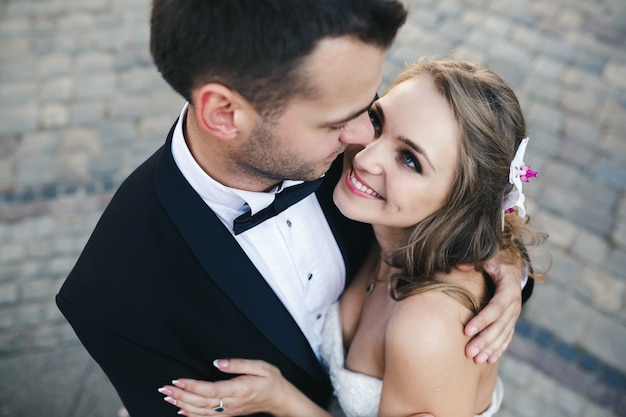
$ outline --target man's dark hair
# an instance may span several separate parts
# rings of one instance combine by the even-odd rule
[[[212,82],[219,83],[238,92],[261,113],[276,112],[294,95],[307,95],[307,82],[299,66],[322,38],[352,36],[366,43],[388,49],[406,18],[407,11],[399,0],[153,0],[150,48],[156,66],[170,86],[187,100],[191,102],[191,91],[196,86]]]

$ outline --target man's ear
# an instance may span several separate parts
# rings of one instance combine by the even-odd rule
[[[198,124],[201,129],[218,138],[225,140],[231,140],[236,138],[241,132],[246,130],[245,121],[249,119],[255,111],[252,107],[243,97],[227,87],[223,85],[215,83],[203,85],[195,95],[194,104]]]

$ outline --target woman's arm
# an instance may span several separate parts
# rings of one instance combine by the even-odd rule
[[[166,396],[165,400],[181,409],[180,414],[190,417],[213,415],[245,415],[262,412],[281,417],[298,417],[302,416],[321,417],[333,417],[328,413],[318,406],[286,380],[275,366],[259,360],[231,359],[215,360],[214,364],[221,372],[240,375],[232,379],[214,382],[210,382],[187,379],[181,379],[173,381],[174,385],[161,387],[158,391]],[[215,409],[220,406],[224,408],[221,412]]]
[[[469,317],[471,313],[450,297],[439,291],[432,291],[407,298],[395,305],[385,335],[385,366],[379,415],[387,417],[414,416],[418,413],[429,412],[438,417],[473,417],[476,406],[479,372],[480,368],[497,366],[488,364],[479,365],[464,355],[464,347],[467,342],[468,337],[463,334],[463,324]]]

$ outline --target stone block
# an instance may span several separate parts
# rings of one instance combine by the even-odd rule
[[[595,156],[594,150],[582,143],[574,141],[567,141],[564,145],[561,152],[561,157],[565,160],[584,167],[589,165],[593,160]]]
[[[94,51],[96,52],[87,53],[79,55],[75,60],[74,69],[77,74],[89,74],[113,70],[115,58],[113,53],[109,51]]]
[[[570,344],[581,344],[587,337],[588,331],[598,313],[587,304],[580,300],[564,287],[547,282],[542,284],[536,289],[525,310],[525,318],[531,322],[552,332],[559,335],[564,341]]]
[[[51,52],[40,57],[37,63],[37,75],[42,78],[45,79],[53,77],[59,77],[68,76],[72,68],[73,59],[69,53],[61,52]]]
[[[31,132],[37,128],[37,114],[38,110],[36,105],[32,104],[24,104],[26,105],[10,106],[0,106],[0,134],[5,134]]]
[[[578,257],[579,259],[584,260],[593,265],[602,266],[607,260],[610,253],[610,247],[605,239],[582,230],[577,239],[572,249],[573,255]]]
[[[39,126],[44,129],[52,129],[67,126],[69,122],[70,118],[69,110],[65,104],[59,103],[49,103],[41,106],[39,113]]]
[[[594,176],[599,180],[613,187],[619,191],[622,191],[626,189],[626,166],[613,161],[606,158],[602,158],[592,171]]]
[[[99,73],[78,77],[76,80],[76,94],[77,98],[82,100],[91,99],[107,98],[112,96],[118,91],[117,78],[115,74],[105,72],[103,73]]]
[[[561,61],[545,56],[539,56],[533,60],[532,66],[532,70],[533,76],[538,76],[550,80],[557,80],[561,77],[565,70],[565,64]]]
[[[579,290],[584,297],[589,299],[594,306],[600,310],[610,313],[618,313],[623,307],[623,301],[626,294],[626,282],[615,277],[603,269],[586,267],[581,270],[578,282],[580,286]]]
[[[74,83],[72,78],[63,76],[54,78],[45,81],[39,92],[39,100],[46,102],[53,101],[63,101],[65,102],[70,101],[74,93]]]
[[[604,68],[603,78],[610,85],[616,88],[626,89],[626,63],[622,63],[613,61],[609,61]]]

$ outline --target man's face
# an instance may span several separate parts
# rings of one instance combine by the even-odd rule
[[[308,81],[313,93],[309,98],[292,98],[282,114],[273,120],[259,120],[247,141],[237,152],[236,160],[241,169],[257,177],[277,182],[285,179],[298,180],[310,180],[318,178],[327,171],[334,160],[345,148],[348,143],[367,143],[373,139],[374,133],[366,112],[374,98],[381,81],[385,50],[349,37],[323,39],[302,65],[308,75]]]

